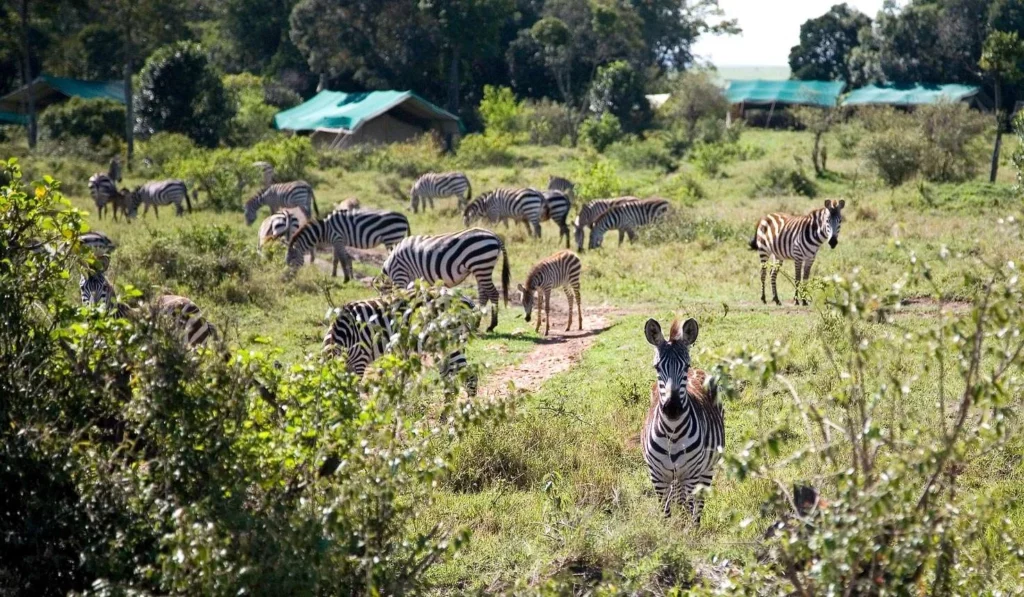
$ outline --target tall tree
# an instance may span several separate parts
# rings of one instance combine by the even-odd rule
[[[1009,124],[1009,111],[1004,111],[1002,101],[1004,92],[1003,85],[1018,82],[1022,77],[1022,63],[1024,63],[1024,43],[1016,32],[997,31],[990,33],[984,44],[979,65],[991,78],[993,85],[993,96],[995,104],[996,132],[990,171],[990,182],[995,182],[998,170],[998,164],[1002,134]]]
[[[853,77],[850,71],[848,60],[852,50],[859,44],[859,34],[861,30],[871,26],[871,19],[856,9],[845,3],[835,5],[824,15],[805,21],[800,28],[800,44],[790,49],[789,64],[794,78],[805,80],[839,80],[850,81]]]
[[[672,68],[681,70],[693,62],[692,46],[702,34],[734,34],[740,31],[736,19],[725,19],[718,0],[629,0],[629,4],[640,20],[643,45],[647,54],[646,64],[654,66],[663,71]]]

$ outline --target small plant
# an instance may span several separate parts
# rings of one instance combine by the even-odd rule
[[[722,143],[713,143],[697,142],[691,149],[688,155],[690,160],[701,173],[710,178],[716,178],[723,175],[723,168],[734,159],[735,154],[732,146]]]
[[[604,153],[629,169],[640,169],[651,168],[670,173],[676,170],[678,166],[675,160],[660,138],[656,137],[641,140],[633,136],[627,137],[609,146]]]
[[[777,163],[770,163],[765,170],[755,181],[750,194],[752,198],[792,195],[801,195],[807,197],[817,197],[817,186],[812,179],[806,175],[799,161],[794,167],[788,168]]]
[[[920,170],[925,149],[923,140],[915,131],[904,129],[891,129],[891,130],[875,133],[868,137],[862,145],[862,152],[865,159],[887,186],[896,187],[911,179]]]
[[[578,168],[573,175],[572,179],[576,183],[575,191],[578,198],[583,201],[601,198],[618,197],[622,189],[622,181],[612,164],[605,160],[595,160],[591,165]]]
[[[585,120],[580,126],[580,138],[599,152],[603,152],[610,145],[624,136],[618,117],[608,111],[598,116],[593,116]]]
[[[468,167],[474,167],[506,164],[512,161],[514,156],[511,151],[512,139],[509,135],[495,133],[486,133],[482,134],[470,134],[460,140],[456,155],[458,163]]]
[[[507,87],[497,87],[485,84],[482,98],[478,108],[482,120],[484,124],[486,133],[491,134],[514,135],[517,121],[521,119],[523,112],[523,103],[517,100],[511,89]]]

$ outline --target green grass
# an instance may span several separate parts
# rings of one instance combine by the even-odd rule
[[[613,234],[601,250],[584,252],[583,306],[615,306],[614,326],[599,335],[576,367],[551,378],[538,392],[520,398],[510,419],[473,435],[457,450],[452,472],[420,522],[468,526],[474,534],[466,552],[430,572],[440,591],[507,589],[522,579],[542,579],[564,570],[583,575],[610,571],[654,585],[687,575],[683,561],[709,562],[714,556],[748,559],[768,520],[759,510],[771,488],[764,482],[739,482],[720,474],[700,529],[691,528],[683,516],[662,520],[636,443],[654,377],[642,329],[645,318],[697,317],[702,329],[694,355],[695,366],[711,368],[744,347],[765,352],[777,341],[790,346],[788,377],[808,396],[823,396],[834,381],[835,371],[822,359],[822,343],[833,339],[817,310],[761,305],[757,257],[745,247],[760,215],[775,211],[805,213],[829,198],[845,198],[848,206],[838,248],[820,252],[812,275],[818,280],[859,269],[862,280],[883,288],[899,280],[913,253],[934,263],[934,281],[945,299],[970,297],[971,255],[997,262],[1024,256],[1024,241],[994,232],[997,218],[1020,213],[1020,196],[1011,188],[1014,172],[1004,165],[995,186],[979,180],[959,185],[921,185],[914,181],[894,190],[884,188],[858,159],[830,159],[830,175],[818,181],[819,197],[749,198],[754,182],[771,163],[793,165],[794,155],[808,160],[811,137],[803,133],[748,131],[740,141],[766,149],[764,158],[725,165],[724,177],[707,180],[684,161],[677,174],[617,167],[624,192],[640,196],[661,195],[675,202],[671,225],[646,241],[618,248]],[[267,340],[282,350],[282,360],[295,361],[319,349],[330,299],[334,304],[375,295],[360,283],[343,284],[317,267],[305,266],[293,282],[284,280],[283,251],[256,262],[247,281],[228,280],[235,301],[224,301],[225,288],[193,298],[238,346],[254,346]],[[88,220],[121,244],[109,272],[116,285],[125,283],[127,255],[145,244],[151,232],[221,224],[255,247],[257,226],[245,227],[241,214],[203,211],[178,219],[169,210],[129,224]],[[519,147],[509,166],[466,169],[476,194],[499,185],[544,185],[549,174],[572,176],[596,156],[564,148]],[[726,403],[727,453],[792,417],[787,394],[776,385],[763,392],[749,385]],[[330,169],[315,172],[317,198],[322,211],[352,195],[364,205],[407,211],[407,202],[391,194],[381,181],[393,180],[406,190],[412,179],[366,171]],[[516,362],[536,347],[533,326],[520,319],[521,307],[502,308],[497,333],[473,341],[469,359],[498,368]],[[1024,528],[1021,484],[1024,467],[1018,458],[967,472],[972,488],[1005,496],[1018,531]],[[536,261],[560,249],[554,224],[546,223],[542,241],[527,239],[522,227],[496,230],[507,238],[515,285]],[[414,235],[462,229],[452,198],[428,213],[408,213]],[[930,403],[935,383],[926,378],[917,382],[901,411],[883,413],[889,417],[914,417],[927,427],[937,420]],[[695,176],[705,191],[704,200],[682,197],[674,176]],[[65,184],[76,207],[93,210],[82,179]],[[789,305],[794,295],[788,263],[779,276],[780,297]],[[69,174],[101,170],[100,165],[69,161],[59,169]],[[913,356],[903,355],[892,366],[904,372],[918,372]],[[807,465],[784,469],[792,480],[814,477]],[[919,309],[902,319],[912,328],[930,311]],[[376,265],[356,263],[357,276],[376,276]],[[144,291],[189,293],[188,283]],[[552,495],[563,496],[571,508],[555,509]],[[56,162],[50,159],[30,164],[34,173]],[[933,256],[945,246],[951,256],[941,263]],[[923,287],[909,289],[909,293],[931,294]]]

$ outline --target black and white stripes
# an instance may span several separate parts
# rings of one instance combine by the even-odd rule
[[[274,213],[285,207],[296,207],[302,209],[308,217],[319,213],[312,188],[307,182],[301,180],[285,183],[279,183],[273,184],[262,190],[246,202],[244,207],[246,224],[251,225],[255,222],[258,211],[265,204]]]
[[[564,235],[566,249],[569,249],[570,238],[570,234],[567,222],[568,214],[571,208],[571,200],[563,191],[545,191],[543,194],[545,200],[542,210],[541,221],[552,220],[559,228],[559,241]]]
[[[261,253],[264,246],[269,242],[283,238],[286,243],[291,241],[296,232],[309,221],[302,210],[297,208],[284,208],[279,211],[265,218],[261,224],[258,233],[257,253]]]
[[[493,304],[489,332],[497,325],[497,309],[499,294],[491,277],[501,255],[502,259],[502,295],[507,306],[510,274],[507,254],[504,243],[495,233],[483,229],[475,228],[454,233],[432,236],[414,236],[404,239],[391,253],[383,265],[381,281],[399,288],[406,288],[413,280],[422,279],[429,283],[441,282],[450,288],[462,283],[470,274],[476,278],[478,289],[478,301],[482,306],[489,301]]]
[[[589,201],[582,206],[573,223],[574,227],[574,235],[578,250],[582,252],[584,249],[584,236],[586,227],[591,227],[608,209],[617,204],[630,201],[639,201],[637,197],[628,196],[614,199],[601,199]],[[619,229],[619,244],[621,245],[625,232]]]
[[[503,222],[507,227],[509,219],[523,223],[532,236],[540,239],[541,233],[540,222],[545,200],[543,194],[532,188],[500,188],[485,193],[471,202],[465,209],[463,216],[464,224],[468,226],[481,219],[485,219],[492,223]]]
[[[628,235],[631,241],[635,241],[637,229],[655,222],[669,211],[669,201],[662,199],[646,199],[619,203],[610,207],[595,223],[592,228],[590,237],[589,248],[595,249],[601,246],[604,234],[610,229],[618,229]]]
[[[762,302],[766,304],[765,281],[769,258],[773,259],[771,279],[774,303],[781,304],[778,296],[776,280],[781,262],[786,259],[794,259],[795,269],[796,303],[808,304],[806,298],[800,295],[801,274],[805,282],[808,278],[817,252],[826,241],[833,249],[838,243],[838,236],[842,222],[842,210],[846,201],[825,200],[824,208],[819,208],[804,216],[796,216],[778,213],[769,214],[761,219],[749,244],[750,249],[758,251],[761,267]]]
[[[549,178],[547,189],[550,190],[563,192],[571,201],[575,196],[575,184],[567,179],[552,175]]]
[[[106,206],[109,202],[113,201],[118,192],[115,182],[108,174],[100,173],[96,173],[89,178],[88,185],[90,195],[96,205],[98,218],[103,220],[106,210]],[[114,213],[116,218],[116,205]]]
[[[716,380],[700,369],[692,369],[689,349],[698,337],[698,323],[690,318],[681,327],[678,320],[673,322],[668,340],[664,338],[660,324],[651,318],[645,325],[646,340],[655,347],[653,363],[658,379],[652,387],[650,407],[641,432],[641,448],[655,490],[667,517],[673,498],[688,509],[699,525],[704,496],[695,492],[700,487],[711,487],[715,467],[723,452],[725,443],[724,410],[717,398]]]
[[[171,324],[187,346],[194,347],[205,343],[209,340],[218,338],[216,328],[204,317],[199,307],[192,301],[186,297],[175,295],[164,295],[157,298],[153,305],[154,309],[159,316],[169,319]]]
[[[128,203],[128,217],[137,217],[139,204],[145,204],[143,215],[147,213],[150,207],[153,207],[154,212],[158,218],[158,207],[173,204],[176,211],[176,215],[181,216],[184,212],[181,203],[185,202],[189,212],[193,211],[187,188],[183,181],[175,179],[152,181],[146,183],[132,191]]]
[[[409,234],[409,222],[405,215],[397,212],[380,210],[339,210],[331,213],[325,218],[312,221],[300,229],[291,240],[286,260],[287,264],[292,267],[301,267],[304,262],[304,255],[319,246],[330,245],[334,250],[334,259],[333,275],[337,276],[337,261],[342,260],[344,280],[348,281],[353,275],[351,257],[345,248],[370,249],[382,244],[390,250]]]
[[[582,330],[582,312],[580,286],[581,263],[579,257],[570,251],[563,250],[537,263],[528,274],[525,287],[521,283],[518,288],[522,296],[522,302],[525,312],[526,322],[530,321],[534,303],[536,298],[538,316],[537,329],[538,333],[541,323],[541,306],[545,307],[545,335],[548,335],[550,327],[550,296],[553,289],[562,287],[568,300],[569,316],[565,332],[571,330],[574,298],[579,316],[578,329]]]
[[[426,210],[428,203],[433,210],[435,198],[457,197],[457,205],[461,209],[468,203],[471,197],[471,183],[463,172],[445,172],[443,173],[429,173],[422,176],[414,183],[410,191],[411,201],[411,208],[417,213],[421,202]]]

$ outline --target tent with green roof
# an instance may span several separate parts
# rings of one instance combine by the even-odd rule
[[[350,93],[324,90],[299,106],[280,112],[274,117],[274,124],[277,129],[312,133],[313,141],[338,148],[364,143],[388,143],[405,141],[422,134],[433,131],[445,136],[462,133],[462,124],[458,118],[410,91],[379,91]]]
[[[808,105],[828,107],[836,105],[839,96],[845,86],[845,82],[841,81],[768,80],[757,79],[753,80],[731,80],[726,82],[725,94],[730,104],[740,104],[746,107],[785,105]]]
[[[36,111],[40,112],[49,105],[65,101],[71,97],[79,97],[87,99],[109,99],[122,103],[126,103],[123,81],[91,81],[45,75],[36,78],[30,85],[22,87],[0,98],[0,120],[22,124],[27,123],[29,90],[31,90]]]
[[[983,107],[984,103],[979,87],[970,85],[947,84],[894,83],[883,85],[869,85],[851,91],[842,101],[842,106],[883,105],[907,107],[919,105],[935,104],[942,101],[953,102],[965,101]]]

